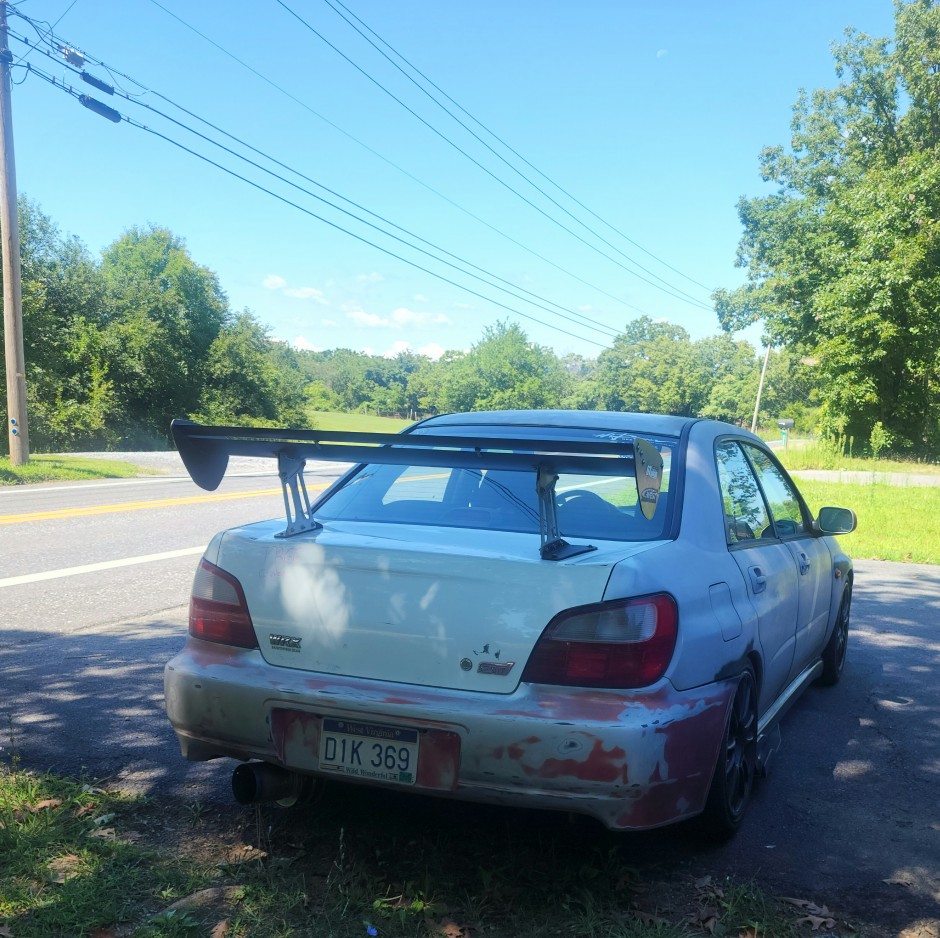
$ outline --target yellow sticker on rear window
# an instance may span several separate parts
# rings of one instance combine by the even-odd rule
[[[658,503],[662,481],[663,460],[661,455],[653,445],[645,440],[638,438],[634,441],[635,461],[635,471],[637,490],[639,501],[643,514],[648,521],[653,519]]]

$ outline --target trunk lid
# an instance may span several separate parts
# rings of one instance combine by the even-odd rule
[[[552,617],[563,609],[601,601],[613,566],[627,556],[649,549],[657,543],[597,542],[598,550],[558,562],[540,559],[537,536],[531,534],[421,526],[328,521],[322,530],[286,541],[273,537],[284,525],[273,522],[243,527],[224,534],[217,564],[237,577],[243,586],[263,657],[273,665],[317,672],[443,688],[510,694],[516,687],[533,646]]]

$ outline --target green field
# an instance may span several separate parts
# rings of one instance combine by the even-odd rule
[[[404,419],[388,417],[380,417],[364,414],[313,411],[308,413],[316,428],[322,430],[337,431],[395,433],[411,425],[414,421]]]
[[[794,440],[789,447],[775,450],[776,454],[784,466],[789,470],[819,469],[889,473],[906,473],[940,475],[940,462],[908,461],[890,458],[875,459],[843,455],[832,448],[806,440]]]
[[[840,537],[840,542],[848,554],[856,559],[873,559],[940,564],[940,487],[894,486],[881,483],[869,484],[854,484],[800,479],[798,485],[814,514],[823,506],[851,507],[858,515],[858,528],[854,533]]]

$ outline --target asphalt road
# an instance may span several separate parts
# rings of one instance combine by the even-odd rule
[[[213,499],[184,479],[45,485],[0,489],[0,759],[16,752],[26,767],[114,779],[122,786],[189,802],[227,805],[230,767],[222,763],[186,764],[180,757],[162,710],[162,667],[184,640],[188,593],[198,553],[214,532],[231,524],[278,515],[283,508],[276,478],[249,465],[236,467],[247,474],[227,478]],[[835,689],[811,689],[788,715],[783,726],[784,747],[758,790],[743,831],[728,845],[708,852],[669,830],[627,840],[642,858],[676,869],[689,866],[756,880],[776,893],[817,899],[839,914],[875,923],[883,933],[922,937],[940,935],[940,715],[940,567],[858,561],[849,656],[845,677]],[[336,472],[321,468],[322,485]]]

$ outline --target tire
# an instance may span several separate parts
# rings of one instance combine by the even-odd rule
[[[714,773],[705,808],[698,821],[698,829],[709,840],[718,842],[726,840],[735,834],[740,826],[750,800],[757,774],[757,689],[753,671],[749,667],[740,676],[730,708]]]
[[[824,686],[831,686],[836,684],[840,679],[844,666],[846,656],[851,607],[852,589],[852,584],[849,580],[844,589],[833,632],[821,656],[823,670],[817,682]]]

